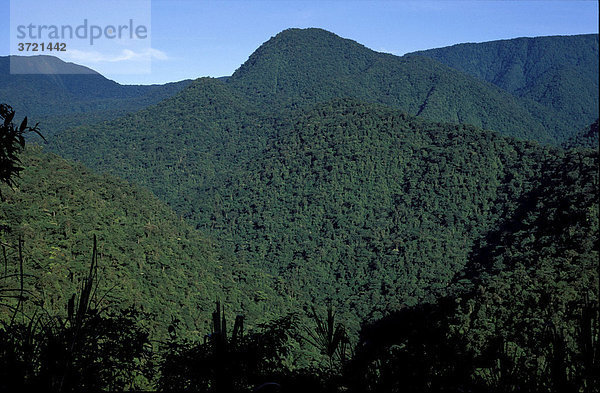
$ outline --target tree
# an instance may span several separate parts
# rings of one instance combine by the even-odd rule
[[[15,185],[14,178],[18,177],[19,173],[24,168],[19,167],[20,161],[17,155],[22,151],[25,146],[25,135],[30,132],[34,132],[44,139],[38,128],[38,123],[33,127],[27,127],[28,121],[26,116],[17,128],[12,121],[15,115],[14,109],[6,104],[0,104],[0,181],[7,184],[11,187]]]

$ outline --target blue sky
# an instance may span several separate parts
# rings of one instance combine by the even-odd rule
[[[118,70],[106,68],[107,60],[101,56],[78,56],[76,62],[90,67],[121,83],[151,84],[205,76],[220,76],[232,74],[259,45],[282,30],[292,27],[320,27],[356,41],[374,50],[401,55],[412,51],[450,45],[465,42],[478,42],[527,36],[566,35],[598,32],[598,2],[594,0],[578,1],[457,1],[345,0],[329,1],[307,0],[296,1],[276,0],[239,1],[191,0],[141,0],[151,8],[151,47],[143,53],[151,62],[151,69],[143,73],[120,74]],[[0,55],[9,55],[11,31],[9,15],[4,12],[0,26]],[[110,15],[110,6],[106,6],[106,13],[90,7],[88,11],[90,18]],[[63,6],[56,11],[69,16],[70,7]],[[10,0],[0,0],[1,9],[8,10]],[[49,4],[48,0],[26,0],[32,4]],[[13,0],[12,7],[23,4],[23,0]],[[113,59],[112,64],[118,64],[118,59]],[[84,3],[92,0],[78,0]]]

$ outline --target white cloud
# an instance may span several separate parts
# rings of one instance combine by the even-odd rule
[[[153,48],[149,48],[141,51],[134,51],[129,49],[125,49],[116,54],[108,54],[95,51],[83,51],[75,49],[71,49],[66,52],[65,56],[70,61],[78,63],[113,63],[129,61],[148,61],[153,59],[160,60],[167,60],[168,58],[166,53]]]

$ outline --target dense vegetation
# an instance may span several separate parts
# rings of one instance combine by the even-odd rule
[[[387,310],[415,304],[443,291],[453,274],[463,266],[472,241],[504,213],[510,203],[535,182],[544,150],[534,145],[528,146],[470,127],[423,122],[385,107],[342,101],[320,107],[279,125],[277,134],[260,153],[237,169],[233,176],[205,191],[203,195],[215,201],[215,207],[199,217],[202,227],[215,228],[222,238],[231,238],[238,258],[261,260],[264,268],[285,278],[290,297],[310,293],[310,301],[331,298],[344,301],[337,306],[361,317],[376,316]],[[508,191],[507,179],[515,178]]]
[[[425,122],[386,107],[342,100],[307,111],[297,111],[290,120],[262,118],[218,81],[205,78],[162,106],[161,111],[172,115],[172,122],[158,123],[152,109],[131,115],[91,136],[85,129],[74,129],[60,151],[68,155],[77,153],[73,146],[91,153],[83,158],[86,163],[121,174],[148,187],[209,235],[220,240],[224,250],[241,263],[280,277],[279,291],[288,299],[303,304],[333,301],[355,332],[363,318],[379,318],[383,313],[445,294],[449,281],[465,264],[474,241],[515,208],[519,197],[541,181],[541,163],[546,155],[556,154],[552,149],[510,139],[472,127]],[[92,150],[97,145],[129,146],[129,152]],[[138,127],[125,134],[120,131],[135,123]]]
[[[328,101],[334,98],[352,98],[394,106],[410,114],[422,116],[431,120],[467,123],[523,138],[558,144],[565,142],[577,130],[592,122],[598,115],[597,86],[597,36],[547,37],[532,40],[519,39],[481,44],[474,49],[467,45],[422,52],[401,57],[375,52],[353,41],[344,39],[320,29],[289,29],[272,38],[255,51],[233,76],[222,80],[265,110],[270,110]],[[0,96],[9,98],[17,110],[34,116],[45,124],[47,136],[80,125],[98,123],[147,107],[173,95],[188,85],[189,81],[158,86],[121,86],[88,69],[84,75],[9,75],[9,57],[0,58]],[[62,72],[73,66],[48,56],[30,58],[28,67],[53,69]],[[480,55],[482,60],[461,63],[461,59]],[[429,61],[421,56],[433,57],[438,61]]]
[[[260,291],[262,297],[277,298],[268,285],[273,279],[220,257],[212,241],[203,237],[146,190],[110,176],[100,176],[79,165],[64,160],[54,155],[42,153],[40,147],[27,149],[20,157],[23,170],[16,188],[1,187],[2,195],[0,224],[9,231],[1,235],[2,243],[10,247],[5,249],[7,260],[16,259],[18,239],[22,240],[25,259],[24,272],[35,277],[28,280],[32,296],[50,310],[61,315],[66,313],[65,303],[78,287],[80,280],[86,275],[93,234],[97,236],[100,276],[98,292],[105,296],[105,300],[123,309],[134,306],[152,316],[144,322],[154,338],[163,337],[173,318],[179,319],[188,334],[207,328],[213,300],[224,299],[232,309],[263,320],[269,316],[259,317],[265,310],[264,304],[257,302],[246,302],[246,295]],[[243,276],[246,284],[233,281],[235,276]],[[15,273],[19,266],[13,265],[9,273]],[[268,306],[273,307],[281,302],[276,301]]]
[[[421,254],[442,249],[445,254],[437,259],[449,263],[407,267],[405,272],[417,271],[415,281],[399,273],[407,286],[430,272],[430,283],[445,279],[450,288],[439,298],[392,306],[363,326],[353,355],[347,348],[352,347],[344,331],[356,322],[345,312],[323,316],[315,310],[300,320],[292,314],[245,333],[243,319],[238,316],[230,331],[225,327],[230,316],[217,305],[211,324],[202,331],[212,333],[202,341],[196,333],[186,337],[189,328],[174,320],[170,323],[168,340],[152,351],[146,334],[151,317],[139,313],[146,299],[153,299],[159,307],[166,303],[171,316],[187,316],[186,305],[141,293],[135,297],[138,310],[105,314],[96,307],[66,307],[66,315],[44,303],[45,311],[57,313],[56,322],[33,330],[25,324],[4,325],[2,332],[2,359],[12,372],[4,374],[3,383],[7,388],[34,387],[63,391],[97,388],[117,389],[156,386],[162,390],[243,391],[267,383],[264,388],[278,386],[284,391],[338,391],[365,392],[485,390],[490,391],[591,391],[598,386],[598,151],[589,150],[561,150],[513,140],[466,126],[428,123],[384,107],[341,101],[308,113],[297,121],[284,125],[277,138],[265,147],[265,163],[284,156],[289,162],[306,157],[310,162],[294,181],[318,182],[312,188],[336,187],[327,177],[332,174],[336,157],[361,145],[358,140],[346,144],[335,138],[361,138],[369,143],[374,158],[383,156],[381,140],[396,139],[396,148],[405,144],[425,153],[436,149],[436,143],[466,150],[464,156],[482,159],[494,152],[503,152],[490,164],[457,162],[453,170],[435,172],[438,164],[411,155],[406,162],[420,163],[406,173],[417,171],[426,182],[414,185],[420,192],[414,195],[406,187],[403,196],[429,195],[431,205],[418,200],[411,204],[402,221],[407,228],[423,221],[422,239],[414,240],[413,252],[430,244]],[[448,261],[452,244],[437,244],[433,235],[444,231],[436,228],[432,204],[452,203],[444,208],[468,213],[454,217],[454,238],[470,251],[459,268]],[[68,162],[35,150],[24,155],[23,163],[42,180],[51,179],[57,190],[65,190],[58,177],[69,179]],[[109,206],[123,204],[126,196],[119,198],[119,188],[134,193],[135,204],[127,216],[147,217],[158,206],[135,188],[113,178],[119,187],[107,187],[106,193],[118,193],[103,204],[109,217],[120,217]],[[494,205],[486,216],[497,224],[469,242],[485,211],[473,190],[489,194],[475,169],[497,175]],[[462,195],[451,202],[427,192],[426,186],[442,179],[460,178],[462,172],[469,172]],[[84,295],[73,303],[59,293],[87,293],[89,275],[80,291],[61,282],[54,291],[48,282],[41,287],[57,304],[87,304]],[[402,302],[406,288],[395,288],[386,293],[383,285],[366,298],[358,299],[364,307],[376,310],[381,300]],[[286,179],[279,182],[274,173],[280,166],[256,163],[257,177],[271,180],[272,202],[281,197]],[[97,217],[90,222],[103,223],[107,220],[96,209],[92,190],[85,190],[85,177],[95,179],[90,184],[103,184],[95,175],[78,166],[83,178],[68,195],[83,190],[91,202],[88,208]],[[301,261],[303,269],[313,263],[315,282],[325,294],[330,283],[318,279],[335,268],[354,269],[356,265],[330,264],[321,269],[310,260]],[[5,195],[26,195],[39,187],[53,199],[49,189],[31,185],[24,170],[18,190],[5,190]],[[128,235],[108,224],[105,232],[95,229],[110,246]],[[335,191],[325,191],[306,203],[307,217]],[[400,238],[390,252],[410,258],[411,245]],[[109,253],[94,245],[92,261],[106,260]],[[162,222],[158,249],[168,240],[168,222]],[[49,280],[54,274],[50,266],[43,266],[34,273]],[[325,167],[319,160],[319,150],[341,148],[329,154]],[[353,227],[340,223],[338,219],[319,221],[335,223],[341,235]],[[339,291],[330,299],[343,307],[342,299],[351,293]],[[285,143],[307,141],[305,148],[287,149]],[[39,348],[34,352],[18,338],[27,337]],[[139,270],[131,261],[125,261],[120,271]],[[42,210],[34,203],[31,210],[22,205],[12,213]],[[386,185],[374,165],[369,174]],[[48,248],[40,237],[29,240],[43,249]],[[28,284],[28,293],[38,298],[36,284]],[[30,233],[54,233],[47,228],[31,228]],[[381,209],[376,197],[385,188],[367,195]],[[287,211],[265,216],[289,219]],[[322,302],[317,295],[310,302],[322,310]],[[366,125],[371,124],[381,136],[374,138]],[[370,266],[374,278],[379,279],[379,266]],[[369,168],[369,156],[355,160]],[[297,357],[309,355],[315,360],[307,364]],[[252,303],[247,289],[241,303]],[[126,222],[125,228],[136,229],[135,220]],[[338,181],[349,191],[350,183],[342,178]],[[480,214],[468,215],[469,204]],[[322,170],[327,172],[320,180],[313,177]],[[125,250],[124,255],[136,256],[136,250]],[[359,218],[350,211],[344,213],[352,220]],[[64,218],[59,210],[50,220]],[[460,159],[456,151],[445,159]],[[137,284],[143,289],[150,282],[143,280]],[[361,236],[359,242],[378,242]],[[99,277],[111,274],[109,269],[103,269]],[[350,173],[363,174],[360,166]],[[46,258],[51,264],[58,254]],[[9,262],[19,258],[9,254]]]
[[[216,79],[202,78],[195,81],[186,89],[174,97],[160,104],[110,122],[94,126],[87,126],[68,130],[51,142],[51,148],[64,156],[77,159],[97,170],[112,173],[147,187],[184,217],[194,217],[197,210],[207,203],[200,193],[206,183],[218,177],[225,177],[228,170],[261,147],[272,131],[261,125],[264,121],[250,103]],[[107,145],[115,148],[106,149]]]
[[[108,123],[67,130],[51,141],[51,149],[72,159],[80,160],[97,170],[110,172],[148,187],[183,216],[197,219],[206,202],[201,195],[207,181],[214,177],[229,178],[228,172],[256,152],[273,133],[272,118],[283,119],[297,116],[289,106],[311,107],[317,101],[326,101],[338,96],[347,96],[402,107],[403,111],[436,119],[483,125],[501,132],[544,141],[552,140],[540,121],[533,119],[515,98],[504,92],[420,57],[397,57],[373,52],[356,43],[317,29],[285,31],[261,46],[227,82],[205,78],[196,81],[187,89],[160,104]],[[546,123],[556,123],[546,108],[535,114]],[[271,91],[264,86],[276,80],[278,88]],[[280,114],[282,106],[289,108]]]
[[[397,56],[375,52],[355,42],[320,29],[289,29],[280,33],[259,47],[239,69],[227,80],[228,84],[242,92],[248,97],[268,108],[282,106],[296,106],[308,103],[325,102],[335,98],[355,98],[368,102],[380,103],[399,108],[407,113],[431,120],[473,124],[482,128],[493,129],[508,135],[546,142],[553,142],[554,127],[568,127],[556,114],[540,105],[526,102],[488,83],[461,73],[440,63],[421,56]]]
[[[599,131],[598,118],[596,121],[587,127],[584,128],[577,132],[564,143],[564,147],[567,148],[581,147],[593,149],[600,149],[599,135]]]
[[[94,169],[24,145],[27,122],[17,128],[7,106],[2,106],[2,173],[0,222],[3,268],[0,280],[0,389],[32,389],[57,391],[147,389],[223,392],[275,391],[293,392],[508,391],[597,391],[600,384],[599,270],[598,123],[565,131],[566,117],[542,101],[500,89],[420,56],[395,57],[378,53],[319,29],[291,29],[266,42],[230,79],[201,78],[163,102],[98,125],[85,124],[49,138],[51,148]],[[541,76],[530,83],[543,85]]]
[[[399,311],[363,328],[357,354],[349,366],[353,383],[360,387],[359,391],[491,391],[597,391],[600,385],[600,360],[598,290],[598,152],[574,150],[545,157],[541,168],[543,176],[538,184],[520,198],[519,207],[502,220],[501,224],[476,243],[466,267],[454,280],[451,290],[453,294],[432,304],[421,305]]]
[[[572,132],[589,124],[598,117],[598,95],[599,81],[597,72],[599,65],[598,34],[587,35],[523,38],[472,44],[460,44],[448,47],[416,52],[414,54],[431,57],[453,68],[494,84],[516,96],[532,100],[549,108],[562,115],[571,126],[570,130],[562,130]],[[564,141],[569,137],[569,133],[557,134],[557,140]]]

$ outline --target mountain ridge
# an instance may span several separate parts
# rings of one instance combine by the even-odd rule
[[[191,81],[187,80],[163,85],[121,85],[88,68],[90,72],[71,74],[10,74],[11,57],[0,57],[0,101],[8,103],[19,113],[27,113],[30,118],[36,118],[43,126],[47,136],[52,136],[64,129],[84,124],[106,121],[160,102],[185,88]],[[45,68],[47,63],[52,63],[56,67],[71,67],[66,63],[56,57],[48,56],[21,57],[26,67],[34,69]]]
[[[96,74],[100,75],[98,72],[90,68],[71,62],[66,62],[56,56],[46,55],[25,56],[15,55],[8,56],[12,75],[13,74]]]
[[[272,37],[251,54],[248,60],[237,69],[227,81],[230,85],[244,92],[252,100],[263,103],[266,107],[295,106],[309,103],[324,102],[334,98],[355,98],[368,102],[383,103],[403,110],[413,115],[420,115],[435,121],[450,121],[473,124],[480,127],[492,129],[515,136],[547,143],[570,128],[569,124],[556,113],[530,100],[523,100],[488,82],[474,78],[437,61],[429,62],[422,57],[410,54],[401,57],[390,54],[376,52],[354,41],[340,37],[324,29],[288,29]]]
[[[478,43],[463,43],[446,47],[413,52],[415,54],[430,57],[460,71],[492,83],[516,96],[532,100],[564,115],[566,122],[572,125],[572,129],[578,129],[592,122],[598,117],[598,53],[598,34],[582,34],[584,35],[527,37]],[[570,135],[559,135],[560,140],[564,142]]]

